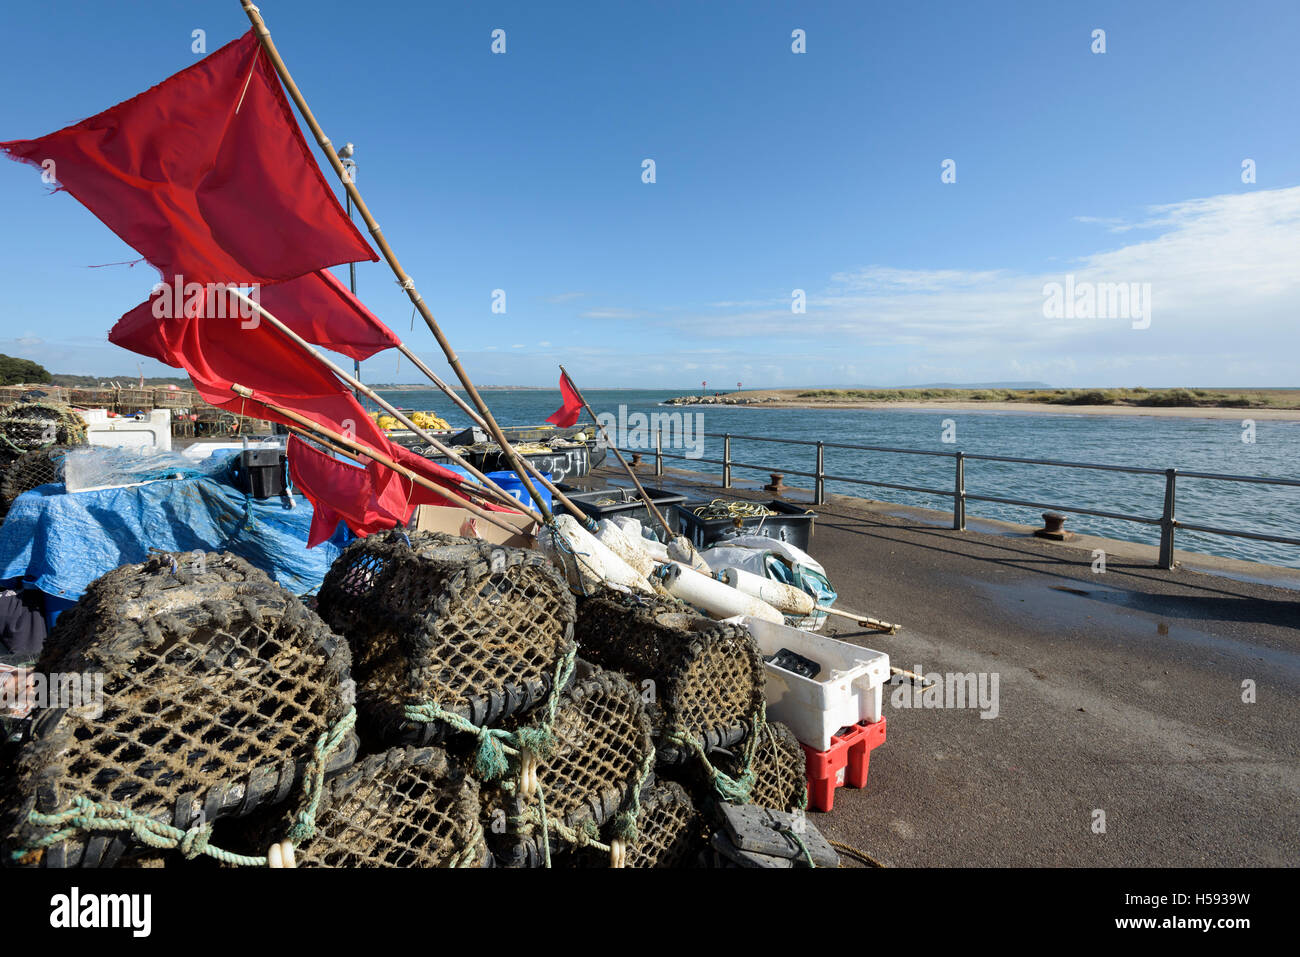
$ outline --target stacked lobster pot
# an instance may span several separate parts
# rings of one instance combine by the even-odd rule
[[[313,835],[298,848],[286,849],[295,856],[295,867],[486,867],[492,865],[480,822],[479,784],[437,747],[395,747],[362,759],[327,783],[314,819]],[[244,842],[257,846],[264,845],[293,825],[283,813],[258,815]]]
[[[596,856],[608,866],[625,867],[629,852],[635,855],[644,794],[652,783],[655,754],[650,725],[639,689],[623,676],[579,662],[575,683],[558,698],[553,716],[543,708],[527,722],[514,723],[510,739],[518,753],[509,773],[493,779],[483,790],[484,827],[498,864],[512,867],[574,865],[575,852]]]
[[[220,826],[268,806],[283,806],[295,821],[311,815],[328,778],[351,764],[356,754],[348,648],[301,602],[244,561],[226,554],[159,554],[145,563],[120,567],[96,581],[76,606],[61,616],[33,672],[48,681],[46,701],[38,700],[29,731],[7,773],[2,807],[6,862],[33,867],[151,865],[165,855],[190,859],[206,856],[230,864],[276,864],[281,841],[303,837],[293,826],[243,855],[220,849]]]
[[[475,826],[457,817],[464,846],[453,855],[455,863],[479,864],[484,831],[504,865],[528,866],[547,859],[550,828],[533,826],[542,819],[540,801],[549,799],[547,822],[561,832],[577,828],[584,836],[634,801],[626,786],[646,759],[649,737],[635,692],[613,676],[571,687],[576,664],[574,599],[562,577],[541,553],[435,533],[393,530],[352,543],[335,562],[321,587],[317,606],[322,617],[353,646],[360,730],[367,751],[441,744],[448,769],[444,785],[459,787],[456,805],[474,788]],[[361,840],[356,830],[343,828],[337,841]],[[390,750],[384,761],[399,761]]]
[[[684,862],[703,849],[710,824],[717,819],[723,804],[751,804],[787,811],[805,807],[807,797],[803,752],[786,726],[765,721],[763,663],[753,637],[741,626],[704,617],[677,601],[604,590],[579,602],[577,633],[580,655],[596,664],[621,671],[638,684],[647,703],[657,750],[658,793],[642,801],[645,822],[640,832],[651,837],[628,858],[640,866],[673,866]]]

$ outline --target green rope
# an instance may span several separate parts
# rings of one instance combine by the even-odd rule
[[[231,866],[267,866],[267,858],[232,853],[210,845],[213,823],[197,825],[187,830],[138,813],[125,804],[110,801],[96,802],[84,796],[75,796],[69,809],[51,813],[31,811],[27,822],[38,827],[53,827],[59,829],[37,839],[30,846],[10,852],[14,861],[83,833],[102,831],[129,831],[140,844],[159,850],[178,850],[187,860],[206,855]],[[314,830],[314,822],[321,796],[326,765],[330,756],[340,745],[355,723],[355,709],[350,709],[335,725],[320,736],[304,774],[305,805],[289,835],[296,843],[298,836],[309,837]]]
[[[765,702],[762,702],[752,718],[742,753],[742,773],[735,779],[714,766],[709,760],[699,739],[679,728],[672,731],[666,736],[668,741],[693,753],[701,762],[719,796],[729,803],[748,804],[755,781],[756,774],[753,764],[758,745],[759,736],[767,727]],[[806,805],[806,793],[804,799]]]
[[[544,708],[544,720],[536,727],[523,728],[516,732],[477,726],[459,714],[449,711],[432,701],[405,706],[404,714],[407,720],[421,723],[444,722],[455,730],[476,736],[480,742],[475,759],[475,771],[482,780],[491,781],[504,776],[510,768],[509,757],[518,755],[523,747],[539,755],[549,754],[554,744],[552,727],[558,710],[561,691],[568,681],[576,665],[577,650],[575,646],[557,661],[553,683]]]
[[[266,866],[267,858],[234,854],[208,844],[213,825],[209,823],[186,830],[137,813],[125,805],[115,802],[96,802],[78,795],[67,810],[53,813],[30,812],[28,822],[39,827],[57,827],[61,829],[38,839],[28,847],[11,852],[12,859],[18,861],[37,850],[47,848],[83,832],[104,831],[128,831],[143,845],[161,850],[179,849],[187,860],[205,855],[227,864],[238,866]]]
[[[778,832],[788,836],[796,845],[805,857],[810,868],[817,868],[812,856],[806,844],[799,835],[793,828],[783,826],[775,828]]]
[[[329,758],[338,749],[356,723],[356,707],[351,707],[335,725],[320,735],[315,746],[313,755],[304,771],[304,804],[297,815],[297,820],[288,833],[287,838],[295,844],[301,843],[314,835],[320,799],[323,793],[325,773]]]

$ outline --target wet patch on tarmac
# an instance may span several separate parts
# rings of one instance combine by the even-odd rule
[[[1196,649],[1210,653],[1213,659],[1259,662],[1300,679],[1300,605],[1287,601],[1273,601],[1217,595],[1153,595],[1096,583],[1081,587],[1033,582],[998,584],[968,578],[970,583],[1008,613],[1034,621],[1043,631],[1059,637],[1083,629],[1123,640],[1136,650],[1142,647]],[[1296,633],[1296,640],[1285,646],[1254,635],[1249,642],[1213,631],[1216,622],[1226,628],[1248,624],[1279,626]],[[1202,623],[1201,628],[1185,624],[1188,619]]]

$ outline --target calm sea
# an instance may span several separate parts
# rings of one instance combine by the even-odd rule
[[[670,408],[660,404],[681,391],[591,390],[585,394],[597,412],[680,412],[702,415],[703,431],[939,451],[974,453],[1295,479],[1300,458],[1300,422],[1255,421],[1254,443],[1242,442],[1242,420],[929,410],[809,410],[714,406]],[[1164,477],[970,460],[965,467],[967,492],[1158,518],[1163,508]],[[1294,537],[1300,512],[1300,489],[1195,479],[1178,480],[1176,516],[1185,522]],[[938,489],[953,487],[953,460],[933,457],[827,449],[825,473]],[[1180,531],[1175,542],[1180,549],[1300,568],[1300,547]],[[484,390],[484,396],[502,425],[538,424],[561,404],[558,391]],[[732,459],[772,468],[815,471],[815,449],[732,439]],[[1091,516],[1071,515],[1067,527],[1077,531],[1150,544],[1159,542],[1156,527]],[[950,511],[951,498],[829,481],[828,491]],[[436,411],[454,426],[469,425],[467,418],[437,391],[399,391],[384,396],[401,407]],[[983,502],[968,502],[967,516],[1039,525],[1041,510]],[[704,458],[722,459],[722,439],[704,438]],[[763,472],[734,469],[733,477],[767,481]],[[811,480],[787,475],[786,484],[811,488]],[[952,444],[944,443],[945,420],[951,420]],[[692,468],[691,464],[667,459],[668,466]],[[717,466],[699,465],[699,471],[718,472]]]

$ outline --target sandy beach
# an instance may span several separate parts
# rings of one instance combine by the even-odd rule
[[[742,405],[748,408],[799,409],[877,409],[1038,414],[1124,416],[1143,416],[1171,418],[1193,418],[1240,421],[1246,420],[1300,421],[1300,409],[1258,408],[1229,408],[1204,406],[1166,407],[1118,405],[1075,405],[1035,402],[995,401],[967,401],[947,399],[917,400],[871,400],[832,398],[797,398],[799,390],[749,390],[731,393],[719,398],[717,404]]]

